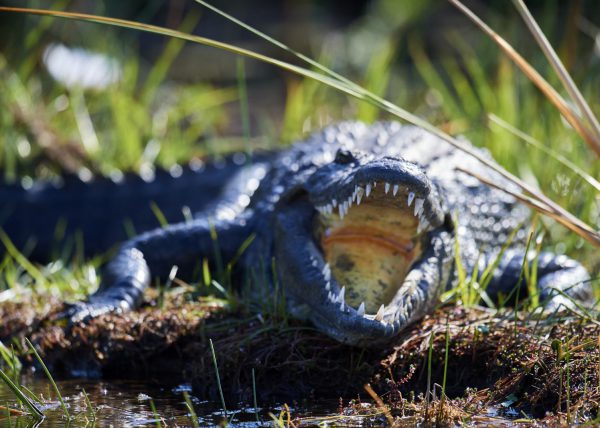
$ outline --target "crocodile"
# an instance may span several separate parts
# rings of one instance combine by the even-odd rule
[[[89,183],[36,183],[31,189],[0,189],[0,200],[5,208],[4,228],[17,246],[23,247],[33,236],[38,242],[28,253],[39,258],[49,257],[54,240],[53,225],[63,215],[69,232],[80,231],[89,254],[104,249],[118,241],[125,241],[103,270],[100,286],[86,301],[73,303],[65,313],[72,322],[81,322],[108,312],[130,310],[140,305],[145,288],[156,279],[165,280],[177,269],[177,276],[190,275],[200,262],[237,259],[236,267],[254,299],[266,299],[278,288],[283,290],[290,315],[311,321],[317,329],[344,343],[363,346],[388,342],[439,304],[440,294],[457,283],[459,263],[465,275],[477,277],[490,266],[495,266],[486,293],[493,298],[527,286],[520,279],[523,263],[537,264],[539,299],[549,307],[567,306],[572,298],[586,302],[592,298],[588,272],[580,263],[565,256],[544,252],[535,256],[525,248],[529,210],[508,193],[483,184],[465,171],[473,172],[510,190],[515,186],[487,165],[418,127],[391,122],[368,125],[358,122],[344,122],[329,126],[284,150],[222,160],[222,166],[206,165],[145,180],[127,178],[124,185],[99,178]],[[147,207],[152,200],[173,224],[158,226]],[[126,217],[141,234],[125,240],[122,223]],[[472,147],[483,156],[493,160],[487,151]]]

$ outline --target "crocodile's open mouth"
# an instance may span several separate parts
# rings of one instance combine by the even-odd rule
[[[348,156],[315,172],[303,185],[304,190],[278,214],[276,228],[277,267],[286,285],[286,296],[295,316],[309,318],[323,331],[343,342],[355,344],[383,342],[419,317],[435,303],[448,269],[440,268],[452,260],[445,245],[446,239],[445,215],[437,189],[417,165],[395,158],[384,158],[362,161]]]
[[[340,287],[339,292],[330,289],[329,299],[355,307],[359,315],[371,315],[378,320],[382,320],[388,306],[400,288],[413,262],[419,258],[425,245],[425,233],[432,228],[425,213],[425,200],[417,196],[408,188],[402,185],[376,181],[356,185],[351,195],[344,201],[332,200],[327,204],[316,207],[320,214],[315,225],[316,239],[320,244],[326,262],[324,269],[326,274],[333,277]]]

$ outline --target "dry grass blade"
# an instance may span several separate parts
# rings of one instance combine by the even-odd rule
[[[87,14],[55,11],[51,10],[7,7],[0,7],[0,11],[16,12],[58,17],[108,25],[169,36],[217,48],[271,64],[300,75],[320,82],[363,101],[368,102],[384,110],[397,117],[422,128],[430,132],[460,150],[470,155],[497,172],[529,194],[534,199],[538,200],[540,206],[547,206],[541,213],[553,212],[561,216],[561,224],[574,223],[567,228],[575,231],[596,246],[600,248],[600,236],[579,219],[561,207],[537,189],[527,184],[502,168],[492,160],[475,150],[471,146],[452,137],[423,119],[374,94],[354,83],[348,84],[335,78],[245,49],[236,46],[206,38],[187,34],[176,30],[120,19]],[[572,113],[567,105],[567,113]]]
[[[384,413],[388,422],[390,427],[394,427],[394,420],[388,408],[383,401],[379,396],[373,389],[370,384],[366,383],[368,384],[363,385],[365,390],[377,404],[377,405]]]
[[[478,159],[529,194],[528,199],[536,202],[534,205],[528,204],[542,213],[555,219],[560,216],[559,224],[562,224],[570,230],[573,231],[597,247],[600,247],[600,234],[578,218],[543,194],[542,192],[521,180],[492,161],[487,160],[483,156],[473,153],[472,155]],[[506,189],[497,185],[493,184],[488,180],[483,179],[470,171],[459,169],[477,178],[484,183],[509,193],[514,194]],[[436,129],[435,134],[456,146],[461,145],[460,141],[452,138],[441,131]],[[526,201],[515,195],[525,196],[516,193],[514,196],[527,203]]]
[[[553,158],[567,167],[593,187],[600,193],[600,182],[580,168],[564,156],[548,148],[541,142],[510,124],[492,113],[488,115],[490,121],[526,142],[541,150]]]
[[[478,174],[463,168],[455,168],[459,171],[469,174],[488,186],[496,188],[509,194],[538,211],[553,219],[567,228],[572,231],[583,237],[596,246],[600,246],[600,235],[583,222],[576,218],[575,221],[571,221],[565,217],[561,211],[555,211],[552,206],[548,206],[533,198],[527,195],[522,194],[506,188]]]
[[[330,76],[331,77],[349,85],[355,85],[353,82],[311,58],[301,53],[296,51],[278,40],[273,38],[253,27],[234,17],[205,1],[201,0],[193,0],[196,2],[229,20],[239,26],[254,34],[285,51],[295,56],[301,60]]]
[[[595,137],[596,143],[600,144],[600,124],[591,109],[555,51],[540,28],[528,9],[523,0],[512,0],[527,26],[558,76],[569,95],[583,114],[585,119],[587,120]]]
[[[460,10],[497,44],[504,52],[542,92],[550,102],[552,102],[562,115],[596,153],[600,157],[600,143],[585,125],[582,120],[551,85],[505,40],[493,30],[467,7],[458,0],[449,0],[449,2]]]
[[[26,415],[26,413],[17,409],[15,409],[8,407],[0,405],[0,420],[6,418],[10,419],[12,417],[18,417]]]
[[[177,38],[195,43],[201,44],[230,52],[274,65],[286,70],[318,81],[360,99],[364,99],[364,95],[340,81],[321,74],[253,51],[208,38],[192,35],[175,30],[158,26],[121,19],[89,14],[41,9],[10,7],[0,6],[0,11],[22,13],[45,16],[49,16],[66,19],[71,19],[141,31]]]

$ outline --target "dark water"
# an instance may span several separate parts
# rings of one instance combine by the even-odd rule
[[[324,400],[301,403],[259,403],[256,409],[249,403],[226,403],[228,411],[224,412],[220,402],[201,400],[193,396],[190,386],[185,384],[172,384],[150,380],[103,380],[77,379],[56,381],[71,415],[71,421],[67,420],[51,385],[44,376],[24,375],[20,383],[30,389],[43,402],[37,405],[46,417],[40,422],[28,416],[7,417],[6,405],[14,409],[19,407],[12,392],[0,380],[0,428],[11,427],[193,427],[193,419],[185,403],[184,390],[189,394],[199,426],[257,427],[270,426],[287,426],[288,416],[296,427],[319,426],[373,427],[387,425],[384,415],[376,409],[376,405],[365,402],[359,405],[362,411],[346,409],[340,412],[340,400]],[[513,403],[508,401],[497,406],[484,409],[475,417],[453,426],[519,426],[515,418],[524,416],[511,407]],[[412,426],[422,421],[409,416],[398,419],[402,426]],[[84,390],[89,398],[95,414],[95,420],[86,402]]]
[[[183,391],[188,391],[200,426],[208,426],[225,425],[237,427],[255,427],[268,425],[273,426],[274,417],[278,418],[285,408],[284,404],[272,403],[256,409],[247,403],[227,404],[228,410],[226,417],[220,403],[200,400],[193,396],[189,384],[171,385],[149,381],[113,380],[109,381],[87,380],[69,380],[57,381],[58,386],[72,416],[72,420],[68,423],[51,385],[46,379],[39,376],[24,376],[20,382],[34,392],[44,404],[39,406],[46,418],[38,425],[32,418],[24,416],[7,418],[5,408],[0,409],[0,427],[112,427],[144,427],[171,426],[192,427],[192,417],[185,403]],[[310,417],[312,413],[336,415],[337,402],[321,403],[311,411],[292,409],[292,417]],[[16,407],[15,397],[5,385],[0,384],[0,406]],[[83,389],[87,393],[95,412],[95,422],[90,418],[91,413],[86,404]],[[151,402],[156,407],[156,414],[152,411]]]

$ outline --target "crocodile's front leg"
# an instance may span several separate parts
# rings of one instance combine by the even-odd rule
[[[194,267],[205,258],[212,260],[215,256],[214,230],[217,234],[218,245],[223,259],[227,260],[233,257],[250,234],[252,229],[253,211],[247,208],[248,202],[269,168],[267,164],[258,162],[236,171],[224,187],[219,198],[205,211],[198,214],[195,220],[168,226],[145,233],[125,243],[111,262],[104,269],[102,281],[98,291],[90,297],[88,301],[74,304],[68,310],[66,315],[73,323],[82,320],[112,311],[124,311],[137,307],[141,303],[144,291],[153,278],[164,280],[174,266],[178,266],[178,272],[192,272]]]
[[[587,304],[593,303],[593,294],[589,275],[585,268],[578,262],[563,255],[558,255],[547,252],[541,252],[537,260],[537,283],[540,302],[547,308],[553,309],[563,305],[572,307],[572,300],[577,300]],[[526,296],[526,283],[524,279],[519,280],[526,252],[522,249],[508,249],[504,254],[493,274],[493,278],[486,291],[493,297],[501,293],[508,295],[516,291],[516,286],[521,285],[520,296]],[[530,270],[534,262],[535,254],[529,251],[527,258]],[[494,257],[489,256],[484,264],[493,262]]]
[[[197,219],[192,222],[173,225],[143,234],[125,243],[111,262],[104,269],[102,281],[98,291],[85,302],[76,303],[69,308],[66,315],[74,323],[109,312],[124,311],[137,307],[141,303],[144,291],[154,277],[164,281],[175,264],[183,272],[191,272],[194,266],[204,258],[211,260],[215,258],[215,242],[211,234],[211,229],[217,232],[217,242],[223,259],[231,258],[250,234],[250,227],[246,215],[231,221],[218,221],[213,225],[208,218]]]

